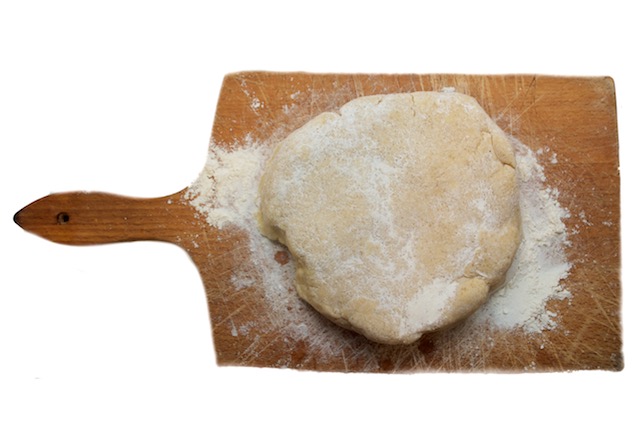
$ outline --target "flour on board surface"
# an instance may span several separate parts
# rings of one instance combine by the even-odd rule
[[[256,219],[259,204],[258,187],[263,168],[273,149],[273,145],[253,140],[249,135],[244,142],[228,149],[212,143],[205,169],[186,195],[189,201],[212,227],[222,228],[232,226],[239,228],[247,234],[250,253],[249,262],[239,266],[232,276],[232,284],[237,290],[261,285],[271,312],[268,321],[243,325],[231,324],[232,336],[278,330],[292,341],[303,339],[326,355],[338,352],[343,344],[327,327],[327,323],[298,297],[293,286],[295,267],[291,261],[283,265],[277,261],[277,254],[286,248],[262,236],[258,230]],[[543,168],[538,161],[536,153],[520,142],[512,138],[516,154],[522,218],[523,240],[507,277],[505,285],[467,321],[470,325],[479,329],[485,325],[498,330],[519,329],[527,333],[537,333],[558,327],[557,314],[547,309],[548,301],[571,298],[570,292],[564,288],[562,280],[568,276],[571,266],[564,253],[569,239],[563,221],[570,213],[558,203],[558,190],[547,187]]]
[[[566,258],[564,249],[568,244],[567,232],[563,220],[569,216],[569,212],[558,203],[558,190],[545,187],[546,178],[534,152],[519,141],[512,139],[517,161],[517,171],[519,180],[523,238],[511,267],[507,274],[505,285],[492,296],[469,320],[475,322],[487,321],[495,327],[505,329],[520,327],[527,332],[539,332],[557,327],[556,319],[557,314],[546,309],[546,303],[551,300],[561,300],[571,297],[570,292],[562,287],[562,280],[568,276],[571,266]]]

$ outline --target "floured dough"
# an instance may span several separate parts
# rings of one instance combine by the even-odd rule
[[[323,113],[292,133],[277,146],[261,180],[259,221],[263,235],[286,244],[296,263],[295,285],[299,295],[321,313],[338,324],[361,333],[373,341],[390,344],[411,343],[427,332],[444,328],[468,316],[483,303],[491,292],[502,284],[520,240],[520,222],[514,155],[506,136],[471,97],[457,93],[418,92],[356,98],[336,112]]]

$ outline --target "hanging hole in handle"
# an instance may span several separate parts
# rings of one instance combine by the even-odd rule
[[[70,218],[69,214],[65,212],[59,212],[57,216],[57,220],[58,224],[65,224],[69,222]]]

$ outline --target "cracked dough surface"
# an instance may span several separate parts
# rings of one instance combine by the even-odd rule
[[[339,111],[320,114],[279,143],[266,166],[260,185],[259,223],[263,234],[286,245],[296,262],[295,286],[298,294],[318,311],[341,326],[354,330],[377,342],[391,344],[412,343],[424,333],[448,327],[473,313],[503,281],[520,241],[520,221],[514,154],[507,138],[473,98],[459,93],[417,92],[362,97],[345,104]]]

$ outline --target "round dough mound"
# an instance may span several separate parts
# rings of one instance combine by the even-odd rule
[[[520,221],[514,154],[506,136],[471,97],[457,93],[417,92],[363,97],[345,104],[339,111],[320,114],[279,143],[266,167],[261,181],[259,221],[263,235],[286,244],[296,263],[295,285],[299,295],[321,313],[341,326],[357,331],[374,341],[389,344],[411,343],[427,332],[445,328],[473,313],[503,281],[520,241]]]

